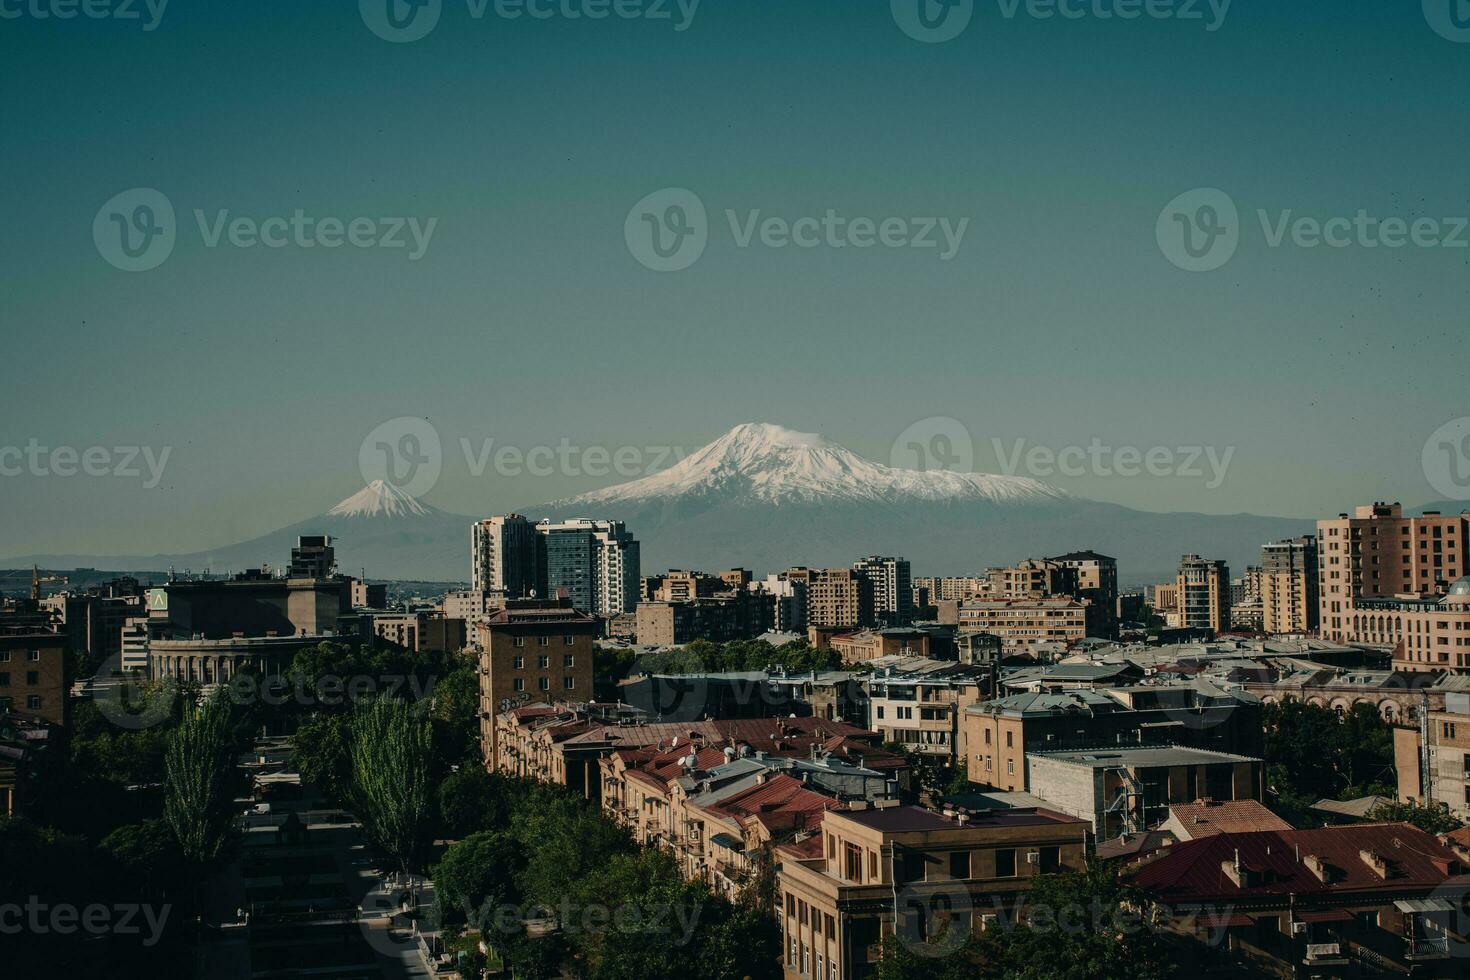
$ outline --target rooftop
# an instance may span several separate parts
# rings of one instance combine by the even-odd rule
[[[1027,752],[1028,759],[1041,759],[1093,769],[1142,768],[1246,762],[1257,762],[1261,760],[1241,755],[1179,746],[1139,746],[1100,750],[1041,752]]]

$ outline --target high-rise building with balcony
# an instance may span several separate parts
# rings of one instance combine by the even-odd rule
[[[1202,558],[1193,554],[1183,556],[1176,578],[1181,625],[1186,628],[1202,628],[1221,632],[1230,629],[1231,585],[1229,567],[1223,560]]]
[[[1310,535],[1263,545],[1259,579],[1259,591],[1263,617],[1263,630],[1270,634],[1315,632],[1318,620],[1318,560],[1316,539]]]

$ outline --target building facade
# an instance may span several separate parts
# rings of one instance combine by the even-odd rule
[[[1263,616],[1262,630],[1271,634],[1311,633],[1317,631],[1320,602],[1317,579],[1319,564],[1315,536],[1303,537],[1267,544],[1262,549],[1262,563],[1260,569],[1259,590]]]
[[[1222,560],[1202,558],[1192,554],[1183,556],[1176,578],[1177,598],[1181,626],[1185,628],[1208,629],[1218,632],[1228,631],[1231,626],[1231,579],[1228,565]]]

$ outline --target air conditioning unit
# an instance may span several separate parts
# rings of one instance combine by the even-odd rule
[[[1028,851],[1026,854],[1026,863],[1030,865],[1038,865],[1040,862],[1041,856],[1039,851]]]
[[[1298,921],[1291,924],[1291,934],[1294,936],[1304,935],[1307,931],[1307,923]]]

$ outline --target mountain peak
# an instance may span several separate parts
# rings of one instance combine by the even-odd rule
[[[869,460],[822,436],[767,423],[742,423],[658,474],[556,503],[551,506],[598,505],[691,497],[763,504],[840,502],[896,503],[908,500],[983,500],[1020,503],[1052,501],[1068,495],[1054,487],[1028,478],[945,471],[916,471],[887,466]]]
[[[397,487],[380,479],[373,481],[361,490],[340,502],[327,512],[328,516],[345,517],[389,517],[424,516],[432,513],[432,509]]]

